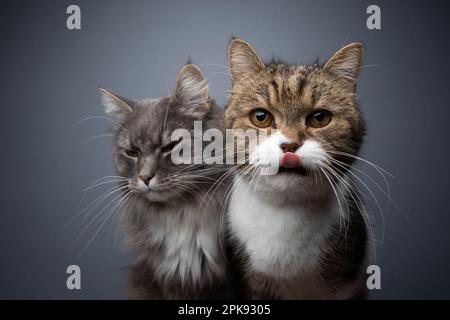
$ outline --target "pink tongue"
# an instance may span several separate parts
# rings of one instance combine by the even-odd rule
[[[280,166],[282,167],[291,168],[296,168],[301,167],[302,163],[300,156],[295,153],[290,152],[286,152],[282,157],[280,162]]]

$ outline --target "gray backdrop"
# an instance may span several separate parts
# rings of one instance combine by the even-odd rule
[[[404,213],[394,207],[368,178],[363,179],[373,188],[383,210],[384,220],[384,236],[381,216],[371,200],[372,215],[377,224],[377,262],[382,268],[382,289],[371,293],[371,298],[450,298],[449,206],[448,133],[450,109],[447,97],[449,86],[448,5],[444,2],[408,1],[375,1],[382,9],[382,30],[372,31],[365,28],[366,10],[371,1],[79,1],[3,1],[0,15],[1,142],[0,298],[124,298],[124,287],[131,254],[121,246],[116,227],[117,219],[108,220],[87,249],[83,249],[99,228],[103,216],[94,221],[76,243],[78,236],[99,210],[86,217],[67,222],[106,189],[98,189],[82,192],[93,180],[114,173],[110,152],[111,140],[109,136],[91,137],[108,134],[111,123],[107,120],[96,118],[79,121],[89,117],[103,115],[96,86],[101,84],[131,98],[157,97],[166,94],[172,89],[177,71],[189,57],[202,68],[211,85],[213,95],[222,106],[230,86],[226,65],[226,47],[231,35],[238,35],[250,42],[264,59],[281,58],[292,63],[311,62],[317,58],[322,62],[343,45],[357,40],[366,44],[366,58],[359,84],[359,96],[368,126],[368,133],[362,156],[388,170],[396,178],[389,178],[392,197]],[[78,3],[82,11],[82,31],[66,30],[66,6]],[[66,290],[66,266],[76,264],[82,268],[82,291]],[[375,171],[360,163],[358,168],[363,169],[381,184],[382,180]]]

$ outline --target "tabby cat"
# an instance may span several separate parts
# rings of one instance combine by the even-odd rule
[[[258,162],[241,166],[234,178],[227,219],[231,238],[237,248],[236,256],[243,268],[249,297],[256,299],[345,299],[362,297],[365,291],[365,266],[368,247],[368,236],[365,211],[360,198],[347,174],[362,144],[365,131],[364,120],[356,102],[356,86],[364,51],[361,43],[352,43],[342,48],[324,64],[295,65],[279,62],[264,63],[249,44],[237,37],[230,41],[228,51],[229,67],[232,80],[232,90],[224,115],[224,127],[231,129],[255,130],[261,135],[264,131],[266,138],[260,139],[254,151],[258,156]],[[278,163],[279,167],[275,175],[261,174],[262,163]],[[239,150],[251,158],[248,150]]]

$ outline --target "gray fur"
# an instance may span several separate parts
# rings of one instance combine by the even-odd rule
[[[129,210],[122,212],[122,220],[126,230],[128,242],[135,249],[136,261],[130,275],[129,297],[135,299],[169,299],[228,298],[232,297],[226,259],[221,249],[223,234],[220,216],[223,204],[222,184],[212,195],[208,191],[223,169],[216,167],[174,165],[170,157],[170,152],[165,151],[164,147],[171,143],[171,133],[176,129],[182,128],[190,130],[194,129],[194,120],[202,120],[204,129],[219,128],[222,111],[209,96],[206,82],[200,70],[192,65],[187,65],[180,71],[173,94],[169,97],[131,101],[101,88],[102,100],[108,113],[116,116],[118,122],[115,128],[116,136],[113,152],[116,169],[119,175],[128,179],[127,191],[131,190],[135,195]],[[153,177],[144,191],[139,176]],[[139,156],[134,158],[127,155],[127,150],[139,151]]]

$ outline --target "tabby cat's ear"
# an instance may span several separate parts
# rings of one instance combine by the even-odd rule
[[[99,86],[99,89],[101,96],[102,103],[105,108],[105,112],[109,115],[117,117],[122,117],[129,113],[134,112],[132,107],[133,103],[132,101],[118,95]]]
[[[364,46],[360,43],[353,43],[343,47],[332,56],[325,65],[324,68],[330,72],[349,81],[353,84],[356,84],[356,81],[359,75],[364,53]]]
[[[264,64],[258,56],[252,46],[243,40],[239,38],[233,38],[230,42],[228,48],[228,60],[232,81],[234,83],[239,81],[245,76],[249,74],[254,74],[259,72],[265,68]]]
[[[202,72],[194,64],[187,64],[179,71],[176,82],[176,87],[172,98],[176,100],[177,105],[179,105],[179,111],[183,114],[194,118],[201,119],[209,110],[209,96],[208,85]]]

